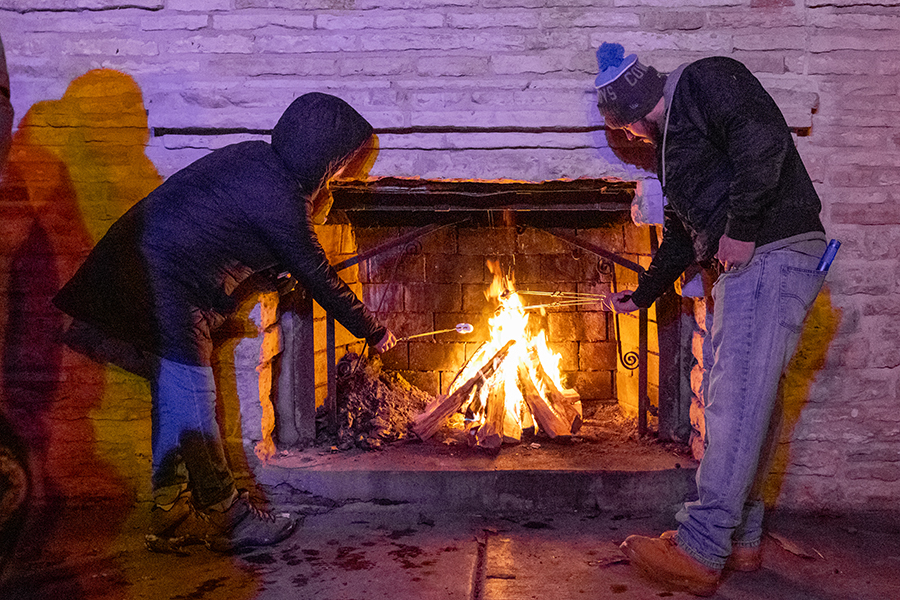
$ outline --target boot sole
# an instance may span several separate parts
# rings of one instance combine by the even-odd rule
[[[204,542],[207,548],[214,552],[224,554],[231,554],[238,553],[251,548],[263,547],[275,545],[287,539],[295,532],[298,524],[296,520],[292,520],[290,526],[284,531],[277,536],[269,540],[248,540],[236,542],[226,536],[221,536],[209,539]]]
[[[714,595],[719,587],[718,582],[710,584],[661,572],[653,566],[646,563],[630,547],[623,543],[620,548],[629,560],[639,571],[643,575],[655,583],[660,585],[668,591],[684,591],[697,596],[706,597]]]

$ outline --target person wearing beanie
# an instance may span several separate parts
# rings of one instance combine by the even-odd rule
[[[397,339],[356,296],[330,264],[313,228],[314,202],[330,181],[372,147],[373,127],[341,98],[321,93],[307,93],[295,99],[283,113],[272,131],[271,143],[250,140],[217,149],[174,174],[115,222],[52,302],[75,320],[63,339],[75,349],[94,359],[110,362],[150,379],[152,407],[152,484],[154,501],[145,545],[152,551],[182,553],[185,545],[202,543],[214,551],[229,552],[277,543],[291,534],[296,520],[262,512],[237,488],[226,458],[216,419],[216,388],[212,363],[213,331],[238,308],[238,293],[276,287],[284,272],[352,334],[365,340],[380,353],[392,348]]]
[[[600,72],[596,80],[598,107],[608,127],[624,130],[627,135],[654,145],[658,173],[666,199],[663,239],[647,270],[639,275],[637,289],[619,291],[604,299],[604,306],[618,313],[647,308],[694,262],[705,268],[712,284],[713,324],[703,352],[712,359],[704,385],[706,435],[703,455],[696,476],[698,500],[686,503],[677,514],[678,530],[665,532],[658,538],[630,535],[620,548],[641,572],[667,587],[707,597],[717,590],[723,569],[756,570],[761,564],[760,546],[763,512],[760,484],[767,471],[767,439],[776,404],[779,381],[796,348],[806,316],[823,283],[825,273],[816,269],[827,243],[820,217],[821,203],[794,144],[789,127],[774,101],[744,64],[727,57],[709,57],[681,66],[664,77],[632,55],[626,57],[620,44],[602,44],[597,53]]]

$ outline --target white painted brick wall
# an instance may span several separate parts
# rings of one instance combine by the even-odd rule
[[[809,398],[790,434],[791,461],[785,468],[781,492],[783,505],[834,508],[900,508],[900,360],[896,319],[900,317],[900,191],[900,17],[897,0],[824,0],[792,3],[765,0],[375,0],[0,0],[0,28],[9,64],[17,121],[40,102],[62,98],[70,82],[93,68],[110,68],[129,74],[142,90],[150,127],[271,127],[290,100],[307,91],[324,91],[344,97],[378,128],[425,126],[483,127],[485,133],[383,135],[374,174],[431,178],[544,179],[609,176],[632,180],[649,175],[617,160],[602,133],[497,133],[493,127],[579,127],[601,124],[594,104],[595,48],[604,41],[618,41],[661,70],[670,70],[683,62],[715,54],[737,57],[759,75],[794,127],[811,128],[796,140],[823,200],[826,228],[844,243],[825,289],[838,326],[821,368],[810,383]],[[146,153],[165,177],[216,147],[260,135],[150,137]]]

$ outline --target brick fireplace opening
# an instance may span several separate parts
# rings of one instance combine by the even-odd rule
[[[331,499],[375,499],[380,502],[432,502],[446,509],[517,510],[523,508],[596,510],[622,503],[637,510],[651,501],[682,502],[692,494],[694,461],[688,442],[691,435],[691,327],[683,327],[687,305],[672,291],[641,315],[613,315],[592,304],[532,310],[529,325],[546,329],[550,348],[559,354],[565,387],[576,390],[583,408],[583,425],[574,435],[550,438],[544,433],[522,435],[520,442],[484,448],[467,433],[442,431],[420,443],[413,434],[384,444],[345,444],[338,430],[351,404],[337,390],[346,383],[346,359],[366,352],[364,346],[311,301],[281,303],[276,327],[272,310],[259,316],[266,335],[249,350],[264,358],[276,356],[272,390],[275,449],[260,453],[259,434],[245,427],[260,422],[259,409],[264,392],[240,394],[244,453],[255,482]],[[488,260],[513,273],[517,290],[599,293],[635,286],[638,270],[648,265],[659,240],[658,226],[636,225],[631,216],[636,183],[620,180],[556,180],[538,183],[381,178],[332,184],[333,207],[318,234],[341,276],[399,337],[471,324],[474,330],[465,336],[454,331],[409,339],[381,356],[382,370],[401,377],[438,402],[457,373],[487,338],[487,322],[495,307],[485,295],[493,279]],[[548,297],[527,297],[529,302],[547,303]],[[334,427],[320,437],[324,421]]]
[[[635,226],[630,212],[636,185],[632,182],[602,179],[529,183],[498,181],[437,181],[384,178],[375,180],[338,182],[331,187],[334,202],[328,221],[349,224],[360,256],[359,275],[364,302],[400,337],[453,328],[460,323],[472,324],[473,332],[465,335],[452,331],[406,340],[381,357],[385,369],[395,371],[421,390],[435,396],[443,394],[465,363],[490,335],[488,322],[497,306],[485,296],[493,276],[487,262],[492,261],[513,278],[530,312],[529,326],[545,330],[550,348],[561,356],[560,366],[566,386],[575,390],[588,408],[618,406],[622,414],[636,419],[641,434],[653,429],[662,439],[686,442],[690,432],[688,410],[690,389],[684,390],[685,362],[681,329],[681,298],[669,293],[643,315],[613,315],[596,304],[562,305],[547,296],[529,295],[525,292],[600,294],[636,285],[637,271],[647,266],[660,238],[657,226]]]

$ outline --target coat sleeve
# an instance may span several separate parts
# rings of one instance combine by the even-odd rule
[[[764,214],[774,201],[773,191],[778,185],[789,148],[793,143],[789,129],[778,107],[756,78],[741,64],[734,60],[719,59],[706,69],[686,70],[678,84],[687,86],[684,91],[691,96],[695,123],[705,131],[710,140],[724,152],[733,166],[733,177],[729,188],[725,235],[741,241],[754,242],[764,219]]]
[[[288,201],[266,215],[264,226],[259,233],[266,239],[279,261],[300,283],[316,302],[334,316],[336,320],[355,336],[365,339],[371,345],[377,345],[387,330],[341,278],[330,264],[314,229],[310,213],[311,205],[310,199],[297,198]]]
[[[672,285],[694,260],[694,256],[691,239],[676,213],[669,205],[664,210],[664,220],[663,239],[647,270],[639,275],[637,288],[632,295],[632,300],[639,308],[647,308]]]

